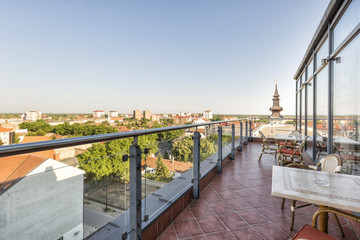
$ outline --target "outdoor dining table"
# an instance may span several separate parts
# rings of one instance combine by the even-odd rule
[[[290,134],[276,134],[274,138],[277,140],[294,141],[300,141],[304,140],[306,136],[301,135],[297,136]],[[345,144],[356,145],[360,145],[360,142],[356,141],[352,139],[341,137],[335,137],[332,141],[336,144]],[[323,137],[319,136],[315,138],[318,142],[322,142],[323,141]],[[312,141],[312,137],[310,135],[308,139],[310,141]]]
[[[360,176],[331,173],[293,168],[290,168],[278,166],[273,166],[272,177],[272,187],[271,194],[274,196],[306,202],[318,205],[320,208],[329,207],[356,212],[360,212]],[[328,216],[326,212],[319,217],[319,230],[327,233],[328,221]]]

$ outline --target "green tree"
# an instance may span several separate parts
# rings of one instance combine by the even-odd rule
[[[173,145],[172,151],[177,161],[186,162],[192,162],[193,160],[193,140],[189,137],[185,137],[181,140],[183,141],[176,141]]]
[[[221,121],[222,120],[220,116],[216,115],[214,115],[212,119],[209,120],[214,121]]]
[[[0,146],[4,145],[3,141],[0,139]]]
[[[171,178],[171,174],[169,170],[164,164],[162,160],[162,157],[160,153],[159,154],[156,163],[156,170],[155,175],[158,180],[165,179],[163,180]]]

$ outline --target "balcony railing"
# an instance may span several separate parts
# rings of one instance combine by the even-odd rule
[[[123,161],[129,160],[129,169],[130,175],[128,183],[125,181],[124,195],[126,203],[126,189],[129,188],[130,192],[130,206],[129,210],[117,218],[123,224],[123,238],[136,239],[141,238],[142,230],[147,227],[189,189],[192,189],[192,198],[198,199],[200,190],[200,181],[210,170],[216,166],[218,174],[222,172],[222,162],[228,155],[232,159],[234,159],[236,147],[241,151],[243,144],[247,144],[248,140],[252,138],[251,120],[241,119],[233,120],[202,123],[152,129],[148,129],[117,133],[79,137],[40,142],[20,144],[5,146],[0,146],[0,157],[6,157],[43,151],[108,141],[127,138],[133,138],[133,142],[129,149],[129,154],[125,154],[124,152],[115,154],[121,155]],[[138,141],[140,136],[172,131],[181,129],[194,129],[193,140],[193,159],[190,161],[193,165],[192,170],[183,173],[177,181],[172,181],[169,186],[181,183],[181,187],[177,187],[177,194],[163,194],[161,200],[168,203],[152,206],[147,203],[146,198],[142,201],[142,182],[141,161],[143,155],[149,153],[147,148],[141,149]],[[202,166],[200,168],[200,161],[202,161],[200,154],[200,134],[198,130],[199,127],[206,127],[209,131],[213,130],[217,131],[217,152],[202,162]],[[20,178],[15,178],[1,183],[2,190],[6,191],[11,184],[27,177],[23,176]],[[227,146],[223,147],[223,134],[231,136],[231,141]],[[65,167],[54,168],[45,170],[55,172]],[[106,195],[106,207],[111,206]],[[104,190],[108,191],[108,180],[105,185]],[[228,125],[230,123],[239,123],[237,130],[234,124]],[[144,197],[151,197],[146,191]],[[167,191],[165,188],[158,191]],[[181,179],[187,179],[187,181],[181,181]],[[145,181],[143,188],[147,186]],[[127,206],[123,208],[126,210]]]

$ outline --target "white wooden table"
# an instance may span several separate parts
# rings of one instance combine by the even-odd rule
[[[273,166],[272,179],[272,195],[284,198],[307,202],[323,206],[332,207],[351,211],[360,212],[360,176],[348,175],[344,174],[328,173],[324,172],[276,166]],[[327,216],[319,219],[319,229],[327,232]],[[314,182],[315,177],[317,179],[324,179],[329,183],[328,186],[321,186]]]

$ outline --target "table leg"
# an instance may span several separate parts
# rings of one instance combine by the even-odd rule
[[[323,232],[328,233],[328,213],[324,213],[319,216],[319,230]],[[321,209],[325,206],[319,206],[319,209]]]

